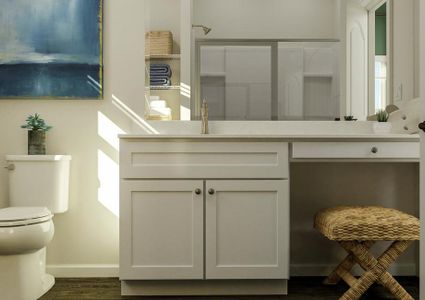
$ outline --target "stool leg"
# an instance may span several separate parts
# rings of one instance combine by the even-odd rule
[[[414,300],[397,281],[386,271],[391,264],[407,249],[412,242],[410,241],[396,241],[377,259],[372,255],[366,247],[360,243],[356,242],[342,242],[340,243],[342,247],[353,254],[360,266],[366,270],[364,274],[340,299],[348,300],[359,299],[364,292],[376,281],[388,289],[392,293],[400,299],[405,300]]]
[[[361,278],[357,280],[355,284],[340,298],[338,299],[343,300],[356,300],[360,299],[363,294],[369,289],[376,280],[376,275],[369,271],[369,272],[364,273]]]
[[[379,277],[370,270],[364,273],[354,284],[339,300],[356,300],[360,298],[370,287],[377,279]],[[362,260],[365,260],[365,255],[370,250],[363,246],[360,242],[350,241],[352,242],[340,242],[341,245],[347,252],[352,253],[357,262],[363,267],[366,263]],[[365,269],[368,270],[368,268]]]
[[[350,272],[352,268],[356,265],[356,261],[354,256],[351,252],[347,256],[336,268],[324,281],[323,283],[326,285],[335,285],[340,282],[341,279],[344,279],[344,280],[347,284],[351,286],[352,284],[351,280],[346,280],[343,278],[351,275]],[[367,241],[362,244],[368,249],[369,249],[376,243],[373,241]]]
[[[396,261],[399,256],[406,251],[406,250],[412,243],[412,241],[396,241],[382,254],[378,260],[378,263],[384,266],[386,270],[392,263]],[[385,272],[379,277],[378,281],[381,285],[385,287],[394,295],[398,298],[404,300],[413,300],[413,298],[395,279],[392,275],[387,272]]]

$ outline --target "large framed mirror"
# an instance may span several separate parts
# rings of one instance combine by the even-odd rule
[[[264,0],[144,0],[149,2],[146,25],[146,31],[167,31],[173,34],[173,50],[167,55],[158,56],[148,55],[147,62],[156,68],[166,63],[172,71],[169,80],[164,81],[165,86],[152,86],[152,81],[146,80],[146,110],[149,116],[151,101],[167,106],[168,115],[149,119],[199,120],[201,103],[205,99],[209,105],[211,120],[333,120],[351,116],[353,120],[367,120],[379,110],[392,105],[400,108],[419,95],[418,48],[419,32],[418,0],[269,0],[266,5]],[[149,67],[146,74],[149,79]]]
[[[340,85],[339,40],[246,40],[230,39],[224,40],[211,39],[196,41],[196,62],[195,85],[197,93],[194,99],[204,99],[209,105],[211,120],[333,120],[340,116]],[[192,110],[194,119],[198,118],[199,106],[199,101],[196,101]]]

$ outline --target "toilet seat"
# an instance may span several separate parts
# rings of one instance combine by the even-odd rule
[[[0,209],[0,228],[5,227],[11,227],[24,226],[46,222],[52,219],[53,215],[51,213],[47,208],[43,207],[10,207],[8,208]]]

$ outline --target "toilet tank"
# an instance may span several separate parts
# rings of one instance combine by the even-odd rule
[[[69,180],[71,156],[63,155],[7,155],[6,160],[8,164],[9,174],[9,205],[12,207],[46,207],[53,213],[62,213],[68,210],[69,194]]]

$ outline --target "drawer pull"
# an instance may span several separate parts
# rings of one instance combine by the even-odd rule
[[[208,190],[208,192],[210,195],[214,195],[215,194],[215,190],[211,188]]]
[[[202,193],[201,189],[197,188],[195,191],[195,194],[200,195]]]
[[[378,153],[378,148],[377,147],[373,147],[371,150],[371,152],[375,154]]]

